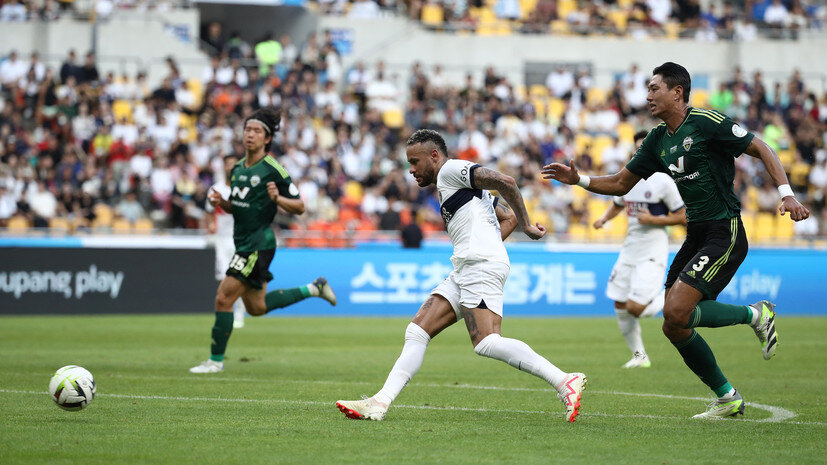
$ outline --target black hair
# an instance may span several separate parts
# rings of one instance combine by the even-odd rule
[[[639,140],[646,139],[644,138],[648,135],[648,131],[644,130],[642,130],[635,133],[633,139],[635,143]]]
[[[428,129],[419,129],[413,133],[407,141],[407,146],[411,146],[420,143],[430,142],[436,145],[438,150],[442,155],[447,157],[447,148],[446,143],[442,136],[436,131]]]
[[[653,69],[653,76],[660,75],[670,90],[671,89],[678,85],[683,88],[683,97],[684,103],[688,103],[691,89],[691,80],[689,72],[681,65],[671,62],[667,62]]]
[[[271,137],[270,141],[265,144],[265,151],[269,151],[273,138],[280,127],[281,115],[281,107],[266,106],[261,108],[255,112],[245,120],[245,128],[248,120],[256,120],[262,122],[266,127],[267,134]]]

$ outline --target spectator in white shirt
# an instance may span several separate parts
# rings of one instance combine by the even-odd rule
[[[780,27],[786,25],[789,20],[789,12],[780,0],[773,0],[772,4],[767,7],[764,13],[764,22],[770,25]]]
[[[362,19],[377,18],[380,12],[378,5],[372,0],[356,0],[352,4],[348,14],[348,18],[358,18]]]
[[[665,24],[668,20],[672,10],[670,0],[646,0],[646,4],[649,8],[651,19],[660,24]]]
[[[0,8],[0,22],[25,22],[27,18],[27,11],[25,6],[18,0],[11,0]]]
[[[559,98],[563,98],[566,94],[570,92],[574,86],[575,82],[573,73],[561,66],[558,66],[556,70],[549,74],[546,79],[546,85],[549,89],[552,96]]]
[[[19,59],[16,51],[12,50],[9,54],[8,58],[0,63],[0,83],[5,87],[10,87],[11,85],[19,83],[26,75],[29,69],[28,65]]]

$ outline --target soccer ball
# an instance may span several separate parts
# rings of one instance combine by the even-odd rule
[[[91,403],[94,398],[96,391],[96,386],[92,375],[89,371],[82,367],[73,365],[67,365],[57,370],[50,380],[49,388],[49,392],[52,398],[59,407],[65,410],[75,411],[83,409]]]

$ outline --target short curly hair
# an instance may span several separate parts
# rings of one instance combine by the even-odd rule
[[[420,129],[413,133],[408,140],[406,145],[410,146],[421,143],[431,142],[435,144],[442,155],[447,157],[447,147],[444,138],[436,131],[428,129]]]
[[[255,112],[245,120],[245,128],[248,121],[255,120],[264,124],[269,136],[271,136],[270,141],[265,146],[265,151],[269,151],[272,143],[272,139],[280,127],[281,117],[281,107],[268,106],[261,108]]]

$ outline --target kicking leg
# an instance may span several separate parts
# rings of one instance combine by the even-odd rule
[[[260,316],[274,310],[286,307],[311,297],[319,297],[328,301],[331,305],[335,306],[337,302],[335,294],[325,278],[319,277],[311,283],[298,287],[286,289],[278,289],[268,292],[264,289],[250,289],[244,296],[244,302],[248,312],[252,316]]]
[[[572,423],[575,419],[579,410],[581,393],[585,385],[586,379],[582,373],[565,373],[543,357],[538,354],[522,341],[501,336],[501,325],[502,317],[485,308],[463,309],[463,315],[475,352],[480,355],[502,361],[522,371],[527,372],[544,380],[553,386],[559,392],[558,396],[566,406],[566,419]]]
[[[249,289],[243,282],[231,276],[227,276],[220,283],[215,300],[215,322],[212,329],[211,350],[210,359],[197,366],[190,369],[191,373],[215,373],[223,370],[223,361],[227,344],[233,329],[233,303]]]
[[[443,296],[436,294],[431,294],[423,304],[411,323],[407,327],[405,333],[405,340],[402,351],[390,372],[382,389],[372,397],[357,401],[338,401],[336,405],[348,418],[359,419],[382,420],[391,404],[401,391],[418,371],[423,363],[425,352],[430,341],[434,337],[444,329],[456,322],[456,315],[450,303]]]

